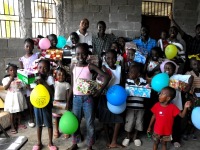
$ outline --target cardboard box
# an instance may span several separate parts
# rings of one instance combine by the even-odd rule
[[[18,69],[20,70],[17,70],[17,75],[18,79],[22,81],[23,83],[28,84],[34,83],[35,81],[39,76],[38,72],[36,71],[31,71],[22,69]]]
[[[0,121],[1,125],[4,129],[10,126],[11,125],[10,120],[10,113],[8,112],[1,111],[0,114]],[[0,131],[1,131],[1,130],[0,129]]]
[[[63,50],[55,49],[48,49],[50,50],[46,50],[45,58],[56,60],[62,60],[63,54]]]
[[[169,86],[177,90],[183,91],[187,85],[187,83],[177,80],[171,79],[170,80]]]
[[[142,97],[146,98],[150,98],[151,94],[151,88],[144,86],[136,86],[132,85],[134,86],[126,86],[125,89],[127,92],[128,96]]]

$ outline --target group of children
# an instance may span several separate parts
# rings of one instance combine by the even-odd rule
[[[169,87],[163,88],[158,97],[156,92],[152,90],[150,99],[152,100],[151,106],[145,106],[145,98],[142,97],[128,96],[126,103],[126,110],[124,114],[114,114],[107,108],[106,90],[110,87],[117,84],[127,88],[130,86],[149,86],[153,76],[161,72],[160,66],[164,59],[161,47],[154,47],[149,50],[145,64],[139,63],[134,60],[137,51],[135,46],[126,46],[125,39],[121,37],[106,50],[99,58],[103,58],[99,67],[91,63],[87,62],[88,55],[92,53],[86,43],[78,43],[79,37],[74,31],[70,36],[73,45],[67,47],[74,50],[76,56],[77,62],[70,65],[70,72],[67,73],[63,67],[61,62],[57,62],[57,68],[52,68],[50,63],[54,60],[46,59],[39,59],[42,54],[33,53],[34,43],[32,39],[26,39],[24,43],[25,55],[20,58],[20,68],[29,70],[32,69],[33,62],[37,61],[37,69],[40,76],[35,83],[44,85],[50,93],[50,102],[45,108],[33,108],[30,102],[30,97],[31,89],[30,85],[26,85],[17,78],[17,71],[18,67],[14,64],[8,64],[6,69],[8,74],[2,81],[4,89],[8,91],[5,101],[5,106],[4,110],[11,112],[11,133],[16,134],[18,128],[27,128],[20,122],[20,113],[24,111],[28,107],[30,118],[28,125],[31,127],[37,126],[37,137],[38,143],[33,146],[33,150],[37,150],[41,149],[43,145],[41,140],[43,125],[48,128],[49,143],[48,144],[49,149],[54,150],[58,148],[52,142],[53,133],[52,116],[55,118],[55,130],[54,135],[57,139],[60,135],[58,127],[59,119],[66,110],[71,110],[76,116],[79,122],[79,128],[72,136],[72,145],[68,150],[74,150],[78,149],[77,143],[81,141],[83,136],[80,131],[80,126],[83,115],[86,122],[87,134],[86,143],[87,141],[88,150],[92,150],[92,147],[95,142],[95,132],[94,121],[96,116],[102,124],[105,131],[108,148],[116,148],[121,146],[118,142],[118,135],[123,124],[126,132],[126,136],[122,142],[123,146],[128,146],[132,139],[137,147],[142,145],[138,132],[146,130],[144,126],[144,121],[145,113],[151,110],[153,114],[152,118],[147,118],[149,126],[146,133],[151,133],[154,140],[153,149],[157,149],[160,142],[165,150],[167,141],[173,141],[175,147],[180,147],[180,139],[182,134],[180,130],[181,118],[185,116],[188,109],[191,109],[191,105],[194,106],[193,98],[196,100],[195,94],[200,88],[199,80],[200,62],[197,56],[190,58],[190,69],[185,75],[181,74],[176,74],[177,66],[174,61],[167,61],[164,66],[164,72],[168,74],[171,80],[179,80],[188,84],[182,91]],[[80,80],[84,79],[84,83],[91,80],[96,80],[97,76],[101,76],[103,82],[97,91],[84,93],[79,90]],[[55,49],[57,42],[56,35],[52,34],[48,36],[51,43],[50,49]],[[114,129],[111,138],[109,134],[110,130],[109,124],[114,124]],[[52,69],[57,70],[54,77],[52,73]],[[185,100],[191,100],[191,102],[185,102]],[[71,80],[67,79],[70,75]],[[69,134],[64,136],[68,138]],[[189,119],[185,122],[189,123]]]

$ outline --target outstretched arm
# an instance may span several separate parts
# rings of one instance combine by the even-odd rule
[[[185,104],[184,109],[183,111],[179,113],[179,115],[181,118],[185,117],[186,113],[187,113],[187,109],[191,106],[191,102],[189,101],[188,100]]]
[[[147,131],[147,132],[151,132],[152,130],[153,125],[155,121],[155,115],[153,114],[148,128]]]

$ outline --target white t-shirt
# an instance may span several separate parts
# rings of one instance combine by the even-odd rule
[[[183,106],[182,101],[181,92],[177,90],[176,91],[176,96],[172,101],[171,103],[175,104],[180,110],[183,110]],[[176,74],[170,77],[170,81],[171,79],[176,80],[182,81],[183,82],[188,83],[188,81],[191,76],[192,75],[186,75]]]
[[[66,100],[66,89],[67,91],[70,87],[70,84],[66,82],[60,82],[56,81],[54,86],[55,86],[54,100]]]

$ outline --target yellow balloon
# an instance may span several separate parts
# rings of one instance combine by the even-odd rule
[[[44,86],[41,84],[40,84],[36,86],[32,91],[30,95],[30,100],[32,105],[37,108],[43,108],[49,103],[50,99],[50,95],[48,91],[45,86]]]
[[[166,58],[171,59],[173,59],[177,54],[178,50],[176,46],[172,44],[168,45],[165,49],[165,52]]]

